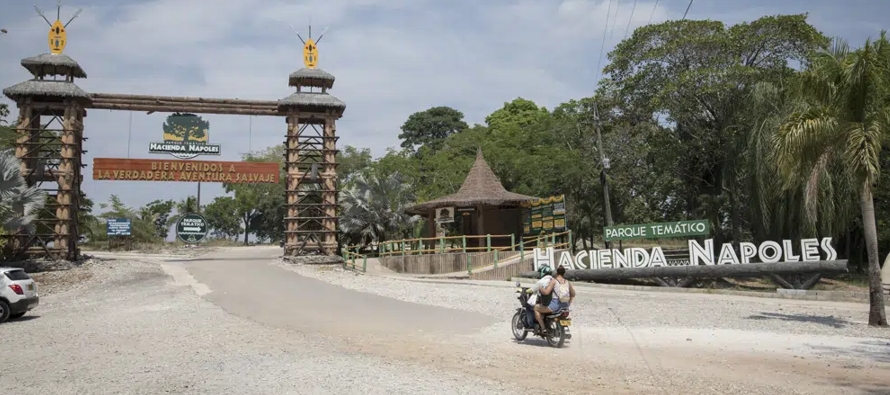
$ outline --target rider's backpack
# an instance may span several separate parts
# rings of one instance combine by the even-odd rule
[[[570,298],[570,288],[568,280],[566,280],[565,283],[561,283],[558,281],[554,288],[554,295],[558,298],[559,302],[565,303],[569,302]]]

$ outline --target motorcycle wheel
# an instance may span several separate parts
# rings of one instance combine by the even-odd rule
[[[513,317],[511,322],[512,332],[517,341],[524,341],[528,334],[525,330],[523,323],[523,318],[521,312],[516,312]]]
[[[566,336],[565,329],[560,323],[554,320],[550,324],[550,335],[546,337],[547,344],[553,347],[558,348],[562,348],[564,344]]]

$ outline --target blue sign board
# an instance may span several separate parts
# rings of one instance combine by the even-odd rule
[[[107,218],[107,236],[131,236],[131,220],[127,218]]]

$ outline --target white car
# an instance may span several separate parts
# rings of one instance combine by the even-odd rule
[[[39,305],[39,299],[37,285],[24,270],[20,268],[0,267],[0,324],[11,318],[15,319],[20,317]]]

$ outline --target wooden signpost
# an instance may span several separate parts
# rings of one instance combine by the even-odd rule
[[[95,158],[93,164],[93,180],[150,181],[244,183],[268,183],[273,184],[279,182],[280,164],[273,162],[243,162],[179,160],[146,159]]]

